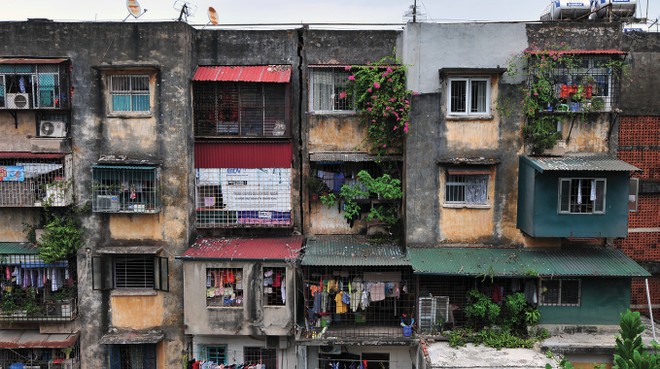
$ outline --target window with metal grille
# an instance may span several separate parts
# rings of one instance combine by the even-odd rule
[[[72,203],[71,181],[72,175],[72,160],[71,155],[45,154],[37,154],[22,158],[8,153],[0,153],[0,207],[66,206]]]
[[[112,75],[110,78],[110,110],[113,112],[150,112],[150,77],[147,75]]]
[[[243,304],[243,292],[244,288],[243,273],[242,269],[238,268],[206,268],[206,286],[207,294],[206,300],[207,306],[222,307],[241,307]]]
[[[227,352],[227,346],[205,346],[206,361],[211,361],[217,364],[226,364]]]
[[[268,349],[260,347],[244,347],[244,363],[249,364],[265,364],[265,367],[269,369],[273,368],[274,369],[278,368],[277,363],[276,349]]]
[[[290,115],[288,111],[287,85],[279,83],[247,83],[225,82],[196,82],[193,86],[195,133],[196,137],[217,136],[282,137],[290,135],[289,128]]]
[[[448,85],[448,113],[451,115],[486,115],[490,114],[490,78],[450,78]]]
[[[157,363],[156,344],[125,344],[123,345],[108,345],[108,353],[109,369],[157,369]]]
[[[541,304],[548,306],[579,306],[581,298],[581,280],[557,279],[552,280],[541,280]]]
[[[312,112],[329,112],[354,111],[354,94],[349,89],[349,77],[352,73],[346,70],[343,68],[310,68],[310,103],[309,110]]]
[[[163,257],[147,254],[122,254],[116,255],[93,256],[92,260],[92,281],[93,289],[98,290],[105,290],[115,288],[138,289],[152,289],[165,291],[169,291],[169,266],[167,257]]]
[[[0,108],[13,109],[69,109],[69,71],[68,62],[54,63],[46,64],[0,64]]]
[[[160,209],[160,188],[159,168],[154,166],[132,166],[110,165],[94,165],[92,176],[92,208],[94,212],[117,213],[157,213]]]
[[[487,191],[489,175],[478,172],[448,170],[445,188],[445,204],[485,205],[488,205],[488,200]]]
[[[286,227],[291,225],[291,168],[198,168],[196,172],[196,204],[197,228],[244,227]]]
[[[601,214],[605,213],[606,179],[588,178],[559,178],[559,213],[580,214]]]
[[[286,305],[286,267],[269,267],[267,268],[263,268],[263,300],[265,305],[280,306]]]

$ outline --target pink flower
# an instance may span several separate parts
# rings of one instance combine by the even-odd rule
[[[373,88],[379,89],[380,87],[380,83],[376,82],[374,82],[373,86],[375,87]]]
[[[371,93],[372,91],[371,87],[370,89],[369,87],[367,90],[368,93]]]
[[[351,70],[351,66],[345,66],[345,71],[350,71]]]
[[[395,125],[394,124],[393,131],[395,131],[399,128],[397,127],[399,126]]]
[[[383,148],[387,148],[387,144],[383,144],[382,148],[383,146]]]
[[[340,92],[339,97],[341,99],[345,99],[347,97],[347,93],[345,91],[341,91],[343,92]]]
[[[381,77],[387,77],[388,75],[388,73],[387,72],[383,72],[381,75],[383,76]]]
[[[368,106],[367,111],[371,112],[369,111],[372,111],[372,109],[373,108],[369,107]]]
[[[355,76],[354,75],[350,75],[348,78],[348,80],[353,81],[355,80]]]
[[[387,78],[389,79],[386,81],[391,82],[393,81],[392,78]]]
[[[409,128],[408,123],[409,122],[405,122],[404,127],[403,129],[404,133],[408,133]]]

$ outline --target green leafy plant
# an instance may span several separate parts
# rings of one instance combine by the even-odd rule
[[[305,184],[310,193],[320,195],[330,192],[330,189],[326,183],[322,179],[315,176],[310,176],[305,178]]]
[[[412,93],[406,89],[406,67],[402,65],[393,57],[385,57],[377,62],[364,66],[353,66],[347,68],[353,73],[349,76],[350,86],[349,90],[354,95],[356,109],[361,115],[368,128],[368,140],[371,151],[378,155],[384,155],[391,149],[400,150],[402,146],[403,136],[409,132],[409,122],[410,104]]]
[[[400,180],[392,177],[388,174],[384,174],[379,177],[373,177],[365,170],[361,170],[357,175],[357,183],[351,184],[345,184],[341,187],[339,196],[344,200],[343,211],[343,216],[350,221],[357,219],[361,213],[360,199],[366,199],[371,196],[386,200],[397,200],[402,198],[403,194]],[[390,226],[395,224],[399,218],[397,209],[398,203],[386,203],[373,206],[369,209],[366,217],[367,221],[378,220]],[[332,200],[328,197],[328,201]]]
[[[481,329],[485,327],[491,326],[496,324],[500,313],[500,306],[494,303],[492,300],[482,293],[475,289],[473,289],[468,292],[467,299],[467,304],[464,311],[469,325],[476,329]]]
[[[76,253],[78,249],[82,246],[82,231],[71,218],[52,217],[45,227],[45,231],[40,240],[36,240],[39,248],[39,256],[44,262],[48,263],[60,260],[65,260],[69,256]]]
[[[323,204],[328,206],[332,206],[336,205],[337,201],[337,198],[335,194],[331,192],[320,196],[320,199]]]
[[[644,331],[645,327],[641,321],[640,313],[628,310],[621,315],[619,335],[616,339],[615,343],[614,364],[614,369],[637,369],[656,368],[660,367],[660,354],[652,352],[647,352],[642,342],[641,335]]]

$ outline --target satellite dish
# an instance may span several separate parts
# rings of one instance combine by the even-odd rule
[[[132,15],[136,19],[143,15],[145,13],[146,13],[147,9],[146,8],[143,12],[140,5],[137,0],[126,0],[126,6],[129,12],[129,14],[124,20],[125,22],[128,17]]]
[[[219,21],[218,19],[218,15],[216,11],[213,7],[209,7],[208,10],[208,16],[209,20],[212,25],[218,25]]]
[[[178,21],[182,21],[187,22],[187,18],[193,16],[197,9],[197,6],[184,0],[176,0],[173,7],[175,10],[179,11],[179,16]]]

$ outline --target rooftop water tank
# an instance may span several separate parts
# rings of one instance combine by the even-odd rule
[[[542,15],[541,20],[545,21],[549,20],[576,19],[588,16],[591,10],[591,5],[589,0],[553,0]]]
[[[594,11],[598,18],[603,18],[611,14],[617,17],[630,17],[634,16],[636,8],[637,0],[592,0],[593,11]]]

